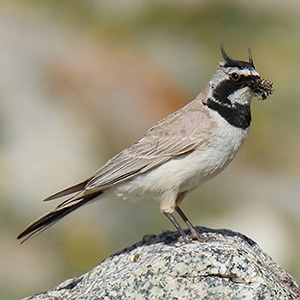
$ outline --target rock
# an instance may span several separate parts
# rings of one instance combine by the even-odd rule
[[[25,299],[146,299],[236,299],[276,299],[285,300],[300,299],[300,289],[296,282],[285,270],[280,267],[265,253],[259,247],[254,241],[243,235],[229,230],[215,230],[197,226],[197,230],[201,235],[203,242],[196,241],[186,244],[181,241],[177,232],[165,232],[157,236],[152,235],[144,237],[142,241],[111,256],[89,272],[79,277],[68,280],[53,289]]]

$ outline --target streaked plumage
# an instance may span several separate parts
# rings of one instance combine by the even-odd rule
[[[204,89],[195,99],[179,110],[168,116],[149,129],[145,136],[132,145],[115,156],[111,159],[91,177],[71,187],[67,188],[48,197],[44,200],[51,200],[75,193],[74,195],[61,203],[53,210],[28,226],[18,237],[27,239],[52,225],[71,212],[97,197],[101,199],[105,197],[114,198],[121,198],[126,200],[155,199],[159,200],[161,210],[172,222],[180,232],[185,241],[189,240],[171,213],[176,210],[186,223],[193,234],[196,234],[193,227],[178,206],[185,196],[191,191],[218,174],[229,164],[243,143],[247,136],[251,120],[250,105],[251,100],[254,95],[261,95],[263,99],[273,92],[272,83],[261,78],[255,69],[251,54],[248,62],[232,60],[226,54],[221,46],[221,50],[225,63],[221,63],[217,71]]]

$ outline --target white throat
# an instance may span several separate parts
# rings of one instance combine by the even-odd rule
[[[235,92],[228,96],[228,98],[232,104],[239,103],[237,104],[246,105],[250,105],[251,101],[253,97],[253,91],[249,87],[245,87],[243,88],[235,91]]]

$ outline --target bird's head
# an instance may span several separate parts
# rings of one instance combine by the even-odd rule
[[[248,61],[232,60],[226,53],[222,45],[221,50],[224,62],[220,62],[220,65],[209,83],[211,88],[211,99],[220,104],[229,107],[240,105],[244,105],[249,106],[254,95],[255,96],[261,96],[261,100],[265,100],[269,95],[273,93],[273,83],[260,77],[259,73],[256,71],[250,49],[249,51],[249,57]]]

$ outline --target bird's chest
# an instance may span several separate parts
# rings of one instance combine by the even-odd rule
[[[232,160],[240,148],[247,137],[248,131],[243,129],[234,127],[228,124],[225,120],[221,120],[220,123],[212,132],[210,136],[204,144],[192,153],[186,157],[183,165],[185,166],[186,172],[180,188],[182,191],[195,188],[203,183],[219,174]]]

